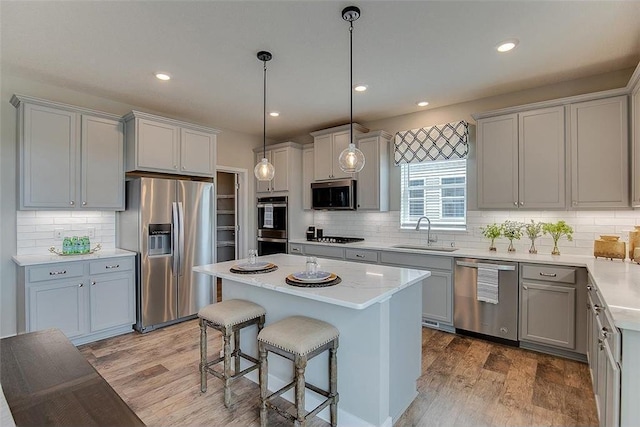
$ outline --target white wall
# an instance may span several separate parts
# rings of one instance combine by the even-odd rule
[[[139,106],[114,101],[110,99],[60,87],[3,72],[0,77],[0,245],[0,337],[12,335],[16,333],[16,266],[10,258],[18,253],[48,249],[50,241],[46,236],[49,231],[41,228],[52,224],[39,224],[41,229],[21,228],[21,247],[17,248],[18,220],[21,227],[52,221],[70,227],[78,227],[79,222],[89,224],[92,220],[87,217],[83,218],[71,213],[60,214],[36,212],[16,212],[16,111],[9,103],[10,98],[14,93],[32,96],[120,115],[135,109],[190,122],[189,117],[179,117],[169,104],[163,111],[153,110]],[[207,122],[197,121],[202,125],[220,129],[222,133],[218,135],[218,164],[228,166],[253,170],[253,149],[262,143],[261,135],[256,137],[238,132],[227,131],[216,126],[216,117],[211,117]],[[99,239],[111,246],[115,240],[115,229],[108,224],[100,223]],[[255,209],[249,209],[249,241],[255,240]],[[115,213],[101,213],[100,221],[110,222]],[[254,182],[252,178],[249,183],[250,202],[255,199]],[[33,220],[36,224],[26,224]]]

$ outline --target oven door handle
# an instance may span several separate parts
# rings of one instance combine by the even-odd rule
[[[257,241],[270,242],[283,243],[287,243],[288,241],[287,239],[271,238],[267,238],[259,237],[258,236]]]
[[[513,271],[515,270],[515,266],[511,265],[507,265],[491,264],[495,266],[495,269],[502,271]],[[463,261],[456,261],[456,265],[464,267],[477,268],[478,268],[478,264],[476,263],[469,262]]]
[[[269,203],[258,203],[257,206],[259,208],[263,208],[269,206],[269,207],[280,208],[286,208],[287,206],[287,204],[283,203],[277,203],[273,204]]]

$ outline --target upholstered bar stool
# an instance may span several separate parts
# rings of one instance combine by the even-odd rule
[[[242,352],[240,348],[240,330],[251,325],[257,325],[259,331],[264,327],[266,310],[261,306],[248,301],[237,299],[231,299],[203,307],[198,313],[200,328],[200,356],[201,390],[204,394],[207,390],[207,372],[224,381],[224,404],[228,409],[231,405],[231,394],[230,385],[232,381],[258,368],[259,361],[253,357]],[[221,332],[224,340],[223,356],[215,358],[211,361],[207,361],[207,326]],[[240,371],[240,358],[244,358],[254,364]],[[218,364],[223,361],[223,372],[214,369],[214,365]],[[234,358],[234,373],[231,375],[231,358]],[[234,349],[231,351],[231,338],[232,334],[234,338]]]
[[[259,378],[261,397],[260,417],[261,427],[267,427],[267,409],[272,409],[291,421],[297,426],[305,426],[307,419],[315,415],[330,404],[330,421],[332,426],[337,426],[337,405],[339,398],[337,390],[337,352],[339,331],[331,324],[312,318],[301,316],[292,316],[269,325],[260,331],[258,335],[260,365],[259,372]],[[294,365],[294,381],[268,396],[268,368],[267,355],[269,351],[293,361]],[[326,350],[329,350],[329,390],[327,391],[305,382],[305,369],[308,361]],[[272,399],[295,387],[296,416],[293,416],[273,403]],[[305,387],[327,398],[324,401],[305,416]]]

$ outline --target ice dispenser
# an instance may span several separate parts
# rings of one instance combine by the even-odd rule
[[[171,255],[172,251],[171,244],[171,224],[149,224],[148,247],[148,252],[149,256],[166,255]]]

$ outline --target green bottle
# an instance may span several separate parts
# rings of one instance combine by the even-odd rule
[[[65,255],[71,254],[72,252],[72,243],[70,238],[66,236],[65,236],[63,240],[63,248],[62,253]]]
[[[78,238],[77,236],[73,236],[71,240],[71,245],[72,249],[71,253],[76,254],[81,253]]]

